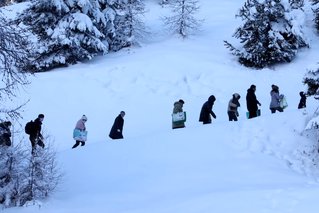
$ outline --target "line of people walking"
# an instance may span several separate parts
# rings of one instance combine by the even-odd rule
[[[87,132],[85,124],[88,120],[85,114],[77,122],[75,127],[73,131],[73,137],[75,141],[75,143],[72,147],[72,149],[76,148],[77,147],[81,144],[81,146],[84,146],[87,139]],[[120,113],[115,119],[109,134],[109,137],[112,139],[123,139],[123,133],[124,119],[125,113],[126,112],[122,111]]]
[[[33,154],[37,146],[44,148],[45,146],[43,137],[41,133],[41,128],[44,118],[44,114],[39,114],[37,118],[33,121],[28,122],[25,127],[25,131],[29,136]],[[255,93],[256,89],[256,85],[251,85],[247,92],[246,99],[247,111],[247,118],[250,119],[260,115],[260,109],[257,107],[262,105],[258,100]],[[284,108],[288,106],[284,95],[279,93],[279,87],[276,85],[271,85],[271,89],[270,93],[271,99],[269,108],[270,108],[271,113],[279,112],[283,112]],[[85,114],[77,121],[73,133],[73,137],[76,143],[72,146],[72,150],[80,145],[84,146],[87,139],[87,133],[86,126],[87,118]],[[172,116],[172,129],[185,128],[186,116],[186,112],[183,111],[184,100],[175,101]],[[206,124],[212,123],[212,118],[216,119],[217,117],[213,111],[213,107],[216,100],[215,96],[211,95],[206,102],[202,105],[199,117],[199,122]],[[125,112],[121,111],[115,119],[109,134],[110,139],[123,139],[123,129]],[[229,121],[238,121],[239,113],[237,108],[241,106],[239,101],[241,97],[238,93],[234,93],[228,103],[227,113],[228,115]],[[13,124],[9,121],[0,122],[0,145],[5,146],[11,146],[11,133],[10,129]],[[307,96],[304,92],[299,92],[300,100],[298,105],[298,109],[305,108]]]
[[[29,121],[25,126],[25,134],[29,135],[29,139],[31,144],[31,150],[32,156],[35,152],[37,146],[44,148],[45,147],[44,138],[41,132],[42,128],[42,124],[44,120],[44,114],[39,114],[36,119]],[[86,126],[87,118],[84,114],[76,123],[75,127],[73,131],[73,139],[75,140],[75,144],[72,146],[72,150],[80,145],[84,146],[87,139],[87,135],[88,131],[86,130]],[[123,139],[123,131],[125,111],[121,111],[119,115],[115,119],[110,132],[109,137],[113,139]],[[0,123],[0,146],[6,146],[8,147],[12,145],[11,140],[11,131],[10,129],[13,124],[9,121],[5,121]]]
[[[256,91],[256,85],[251,85],[247,91],[246,99],[247,113],[247,118],[250,119],[260,116],[261,112],[259,108],[261,104],[257,98],[255,93]],[[286,99],[284,95],[279,93],[279,86],[272,84],[270,93],[271,99],[269,108],[272,114],[276,112],[276,111],[283,112],[288,105]],[[175,129],[180,128],[184,128],[186,120],[186,112],[183,111],[184,100],[180,99],[179,101],[175,102],[172,115],[172,128]],[[205,124],[209,124],[212,122],[212,118],[216,119],[216,115],[213,111],[213,106],[216,100],[215,96],[211,95],[208,99],[203,105],[200,112],[199,121]],[[238,121],[239,113],[237,108],[241,106],[238,100],[242,97],[238,93],[234,93],[228,104],[227,112],[229,121]],[[298,109],[305,108],[306,106],[306,96],[304,92],[300,92],[300,101],[298,105]]]

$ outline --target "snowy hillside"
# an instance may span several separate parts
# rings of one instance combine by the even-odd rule
[[[23,97],[30,100],[23,114],[25,123],[41,113],[45,115],[43,127],[45,132],[53,137],[64,179],[56,193],[49,199],[27,207],[4,209],[3,212],[26,213],[38,211],[45,213],[53,212],[66,213],[71,212],[150,213],[187,213],[210,212],[229,213],[265,212],[280,213],[296,212],[317,213],[319,208],[316,202],[319,191],[317,153],[313,153],[314,141],[302,130],[318,106],[315,100],[308,98],[307,110],[298,110],[299,92],[305,90],[302,80],[307,68],[318,62],[319,40],[313,27],[311,8],[306,6],[305,30],[311,48],[300,51],[292,63],[259,70],[249,69],[240,65],[224,46],[223,40],[235,41],[232,35],[241,22],[234,16],[245,1],[226,0],[222,1],[200,0],[201,8],[198,16],[205,19],[202,30],[197,34],[185,40],[169,35],[164,29],[159,18],[168,12],[168,8],[162,7],[154,1],[148,2],[145,22],[152,33],[141,47],[128,49],[96,58],[88,62],[49,72],[36,74]],[[262,116],[247,121],[245,96],[251,84],[257,85],[256,96],[261,103]],[[281,93],[286,95],[289,106],[283,113],[271,114],[269,109],[271,84],[278,85]],[[88,141],[85,146],[71,149],[73,143],[72,132],[76,122],[84,113],[87,117]],[[171,130],[171,115],[174,102],[180,99],[185,100],[184,109],[187,113],[186,129]],[[210,95],[215,95],[216,101],[213,110],[218,117],[212,124],[203,126],[198,120],[200,108]],[[126,111],[123,140],[113,141],[107,136],[114,120],[121,110]],[[228,122],[227,105],[234,92],[241,94],[239,122]]]

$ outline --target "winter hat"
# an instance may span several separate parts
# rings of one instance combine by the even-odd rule
[[[279,87],[278,86],[273,84],[272,86],[271,84],[271,86],[273,90],[279,90]]]
[[[186,103],[181,99],[177,102],[179,102],[183,104]]]
[[[251,85],[250,88],[251,89],[256,89],[256,86],[255,85]]]
[[[123,111],[121,111],[120,114],[123,118],[125,116],[125,112]]]
[[[214,95],[211,95],[208,100],[210,103],[214,103],[216,99]]]
[[[86,115],[83,115],[81,119],[84,121],[87,121],[87,119]]]
[[[240,99],[241,96],[237,93],[234,93],[233,96],[234,98],[239,99]]]
[[[9,121],[5,121],[4,124],[7,126],[11,126],[13,124]]]
[[[38,118],[44,118],[44,114],[40,114],[39,113]]]

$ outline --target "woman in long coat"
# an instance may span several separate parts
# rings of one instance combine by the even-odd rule
[[[113,139],[122,139],[123,137],[122,131],[123,133],[124,120],[125,112],[123,111],[121,111],[119,115],[116,117],[113,125],[110,132],[109,137]]]
[[[256,94],[255,96],[256,87],[255,85],[251,85],[249,89],[247,90],[246,101],[247,109],[249,113],[249,119],[256,117],[257,117],[258,104],[260,106],[261,106],[260,102],[257,99]]]
[[[240,100],[240,95],[238,93],[234,93],[232,98],[229,102],[228,107],[228,111],[229,121],[237,121],[238,119],[237,117],[239,116],[238,109],[239,106],[240,108],[239,98]]]

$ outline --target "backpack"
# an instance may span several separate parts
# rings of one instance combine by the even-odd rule
[[[33,131],[34,122],[32,120],[26,124],[25,127],[25,133],[30,135]]]

